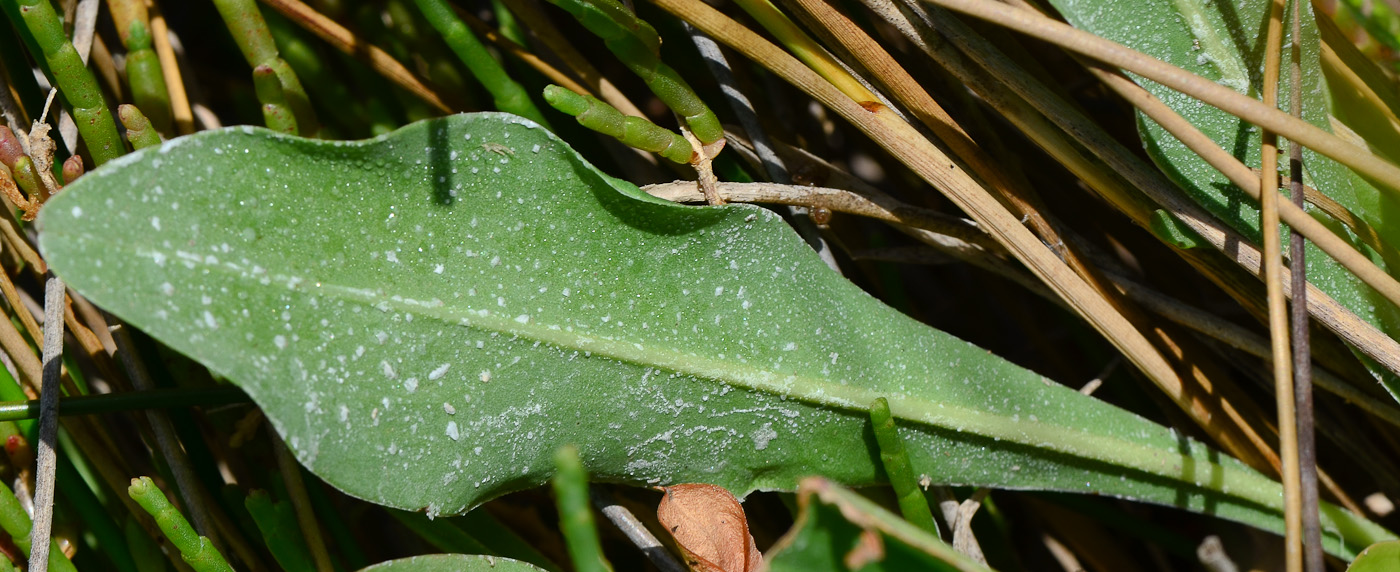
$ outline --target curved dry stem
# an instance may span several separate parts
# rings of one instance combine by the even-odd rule
[[[1165,129],[1227,178],[1257,201],[1261,200],[1261,183],[1258,174],[1231,155],[1188,121],[1140,86],[1116,72],[1091,64],[1087,68],[1113,90]],[[1303,210],[1290,203],[1280,202],[1278,206],[1280,218],[1292,228],[1310,240],[1368,285],[1375,289],[1396,305],[1400,307],[1400,282],[1376,266],[1372,261]],[[1325,204],[1313,201],[1326,212],[1351,228],[1370,246],[1379,251],[1394,250],[1381,246],[1383,240],[1361,220],[1330,199],[1323,199]]]
[[[974,0],[923,0],[1007,27],[1036,38],[1130,71],[1205,102],[1262,128],[1276,133],[1337,161],[1372,179],[1389,192],[1400,192],[1400,168],[1360,147],[1305,122],[1214,82],[1111,41],[1076,29],[1033,12],[994,2],[981,2]]]
[[[1165,181],[1158,171],[1148,168],[1139,158],[1123,152],[1120,145],[1102,147],[1104,141],[1112,142],[1094,124],[1075,121],[1064,125],[1067,130],[1125,174],[1121,176],[1106,168],[1099,160],[1086,154],[1045,117],[1067,122],[1079,115],[1041,85],[1023,82],[1007,89],[984,71],[967,65],[949,42],[937,37],[923,38],[922,31],[885,0],[863,0],[904,33],[908,38],[1001,112],[1003,116],[1121,212],[1145,228],[1148,216],[1159,206],[1165,208],[1235,264],[1256,278],[1262,274],[1259,249],[1238,233],[1221,223]],[[1400,375],[1400,345],[1314,286],[1307,289],[1308,309],[1312,316],[1348,343],[1395,375]],[[1186,252],[1183,257],[1245,306],[1263,317],[1265,312],[1260,298],[1252,293],[1253,285],[1210,256]],[[1129,187],[1122,178],[1131,175],[1138,190],[1151,196],[1151,200]],[[1291,295],[1289,274],[1285,274],[1285,293]],[[960,27],[955,20],[949,20],[944,27]],[[1010,70],[1000,77],[1017,78]]]
[[[1060,233],[1042,214],[1044,207],[1027,180],[1018,171],[1001,168],[892,56],[851,19],[822,0],[793,0],[826,28],[828,36],[841,43],[849,53],[860,54],[860,63],[904,106],[959,158],[968,163],[973,172],[993,189],[1013,213],[1021,215],[1036,233],[1078,274],[1092,286],[1100,288],[1091,270],[1072,249],[1068,248]]]
[[[908,225],[955,238],[993,254],[1004,255],[1006,250],[978,227],[974,222],[928,209],[912,206],[887,196],[866,196],[842,189],[759,182],[753,183],[719,182],[717,188],[719,197],[728,202],[775,204],[813,208],[825,208],[831,211],[863,216],[896,224]],[[690,203],[704,203],[707,199],[694,181],[677,181],[645,186],[643,190],[654,196],[675,202]]]

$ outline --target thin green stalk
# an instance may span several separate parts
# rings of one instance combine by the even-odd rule
[[[283,569],[301,571],[314,569],[314,565],[297,522],[297,518],[290,503],[273,501],[265,490],[253,490],[245,500],[245,506],[260,532],[269,550],[277,562]]]
[[[270,67],[280,81],[285,105],[289,108],[296,121],[298,132],[310,136],[319,132],[319,123],[306,92],[297,75],[281,57],[264,20],[254,0],[214,0],[215,5],[235,41],[251,67],[265,66]],[[260,89],[258,93],[260,98],[265,91]]]
[[[477,38],[457,16],[445,0],[415,0],[419,9],[476,78],[492,94],[497,109],[525,117],[548,128],[548,122],[523,88],[509,76],[501,65],[489,53]]]
[[[173,114],[170,95],[160,60],[153,48],[150,16],[144,0],[107,0],[109,12],[122,43],[127,49],[125,65],[126,78],[132,97],[132,102],[143,109],[157,129],[166,135],[172,135]]]
[[[648,88],[673,111],[684,119],[688,127],[702,143],[708,144],[723,138],[723,129],[717,117],[677,72],[661,61],[659,53],[660,41],[654,29],[635,15],[616,0],[549,0],[554,4],[566,10],[591,32],[603,39],[610,51],[644,81]]]
[[[560,521],[560,526],[575,568],[579,572],[611,572],[612,568],[602,553],[589,499],[587,475],[575,446],[567,445],[558,450],[555,456],[556,473],[552,480]]]
[[[237,403],[246,403],[250,400],[240,389],[233,387],[211,389],[162,389],[67,397],[60,398],[60,415],[85,415],[145,409],[155,409],[221,405]],[[0,395],[0,399],[11,399],[0,403],[0,421],[36,419],[38,412],[38,400],[17,400],[9,395]],[[0,388],[7,388],[8,372],[0,371]]]
[[[521,23],[501,0],[491,0],[492,12],[498,22],[501,35],[521,46],[530,46],[528,37]]]
[[[870,409],[871,422],[880,452],[880,457],[890,483],[896,494],[901,513],[907,521],[935,537],[939,537],[940,533],[934,519],[927,500],[920,489],[902,439],[898,433],[887,399],[882,396],[873,402]]]
[[[27,556],[30,551],[30,531],[33,525],[29,516],[8,486],[0,481],[0,528],[10,535],[12,543]],[[77,572],[72,563],[62,552],[57,543],[50,543],[49,550],[49,572]]]
[[[314,564],[314,569],[320,572],[333,572],[333,566],[323,538],[318,520],[307,496],[301,466],[296,460],[290,450],[280,437],[274,436],[273,440],[277,464],[285,487],[285,491]]]
[[[73,117],[95,163],[99,166],[123,154],[126,150],[116,129],[114,120],[106,105],[93,72],[89,69],[65,34],[62,23],[47,0],[19,0],[21,17],[36,40],[53,75],[54,83],[72,107]]]
[[[131,23],[127,39],[127,54],[125,68],[133,103],[142,109],[157,131],[167,134],[172,133],[173,117],[169,93],[159,59],[152,46],[152,39],[145,22],[135,21]]]
[[[161,144],[161,137],[152,126],[150,122],[137,106],[129,104],[121,104],[118,109],[118,115],[127,132],[127,137],[133,148],[137,150]]]
[[[254,69],[252,74],[256,93],[261,105],[266,126],[272,130],[294,135],[298,134],[297,116],[291,109],[282,84],[275,71],[268,65],[258,65]]]
[[[547,102],[556,109],[575,118],[581,125],[613,137],[632,147],[659,154],[672,161],[683,164],[689,163],[694,151],[689,142],[680,135],[657,125],[642,117],[626,116],[610,105],[590,95],[581,95],[556,85],[545,87],[544,96]]]
[[[180,552],[183,560],[197,572],[233,572],[232,568],[207,537],[199,536],[180,512],[170,504],[163,493],[155,485],[150,478],[143,476],[132,480],[128,493],[136,502],[152,516],[164,534]]]

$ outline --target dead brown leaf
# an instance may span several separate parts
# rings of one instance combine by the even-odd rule
[[[691,570],[698,572],[750,572],[758,570],[762,564],[762,557],[750,535],[746,517],[737,499],[727,490],[722,487],[706,484],[683,484],[663,488],[665,494],[658,508],[658,519],[675,540],[682,551]]]

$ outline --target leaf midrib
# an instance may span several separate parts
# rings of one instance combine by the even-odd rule
[[[237,263],[225,261],[212,264],[201,258],[179,250],[167,258],[209,269],[239,280],[268,281],[296,292],[320,294],[380,310],[391,309],[431,318],[447,325],[497,333],[631,364],[662,369],[701,379],[835,409],[866,415],[870,402],[885,396],[896,419],[1012,443],[1125,468],[1222,493],[1272,509],[1282,509],[1276,483],[1252,471],[1228,467],[1185,454],[1158,449],[1131,441],[1043,421],[1023,419],[1009,422],[1006,417],[955,404],[902,395],[885,394],[859,386],[795,374],[778,374],[750,365],[688,353],[669,346],[617,339],[604,335],[584,335],[557,325],[541,323],[532,318],[521,324],[517,318],[486,309],[476,310],[453,307],[438,299],[426,300],[384,295],[378,291],[272,272],[269,268],[257,277]],[[142,258],[154,258],[159,251],[125,243],[117,246]],[[94,234],[80,233],[73,240],[99,240]],[[1179,473],[1186,466],[1194,469],[1190,476]],[[1219,489],[1204,484],[1219,479]]]

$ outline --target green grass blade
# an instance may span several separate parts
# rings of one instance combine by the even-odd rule
[[[555,455],[556,472],[552,480],[560,521],[560,528],[564,535],[575,570],[582,572],[609,572],[613,569],[602,553],[588,493],[588,477],[579,456],[579,450],[570,444],[560,448]]]

